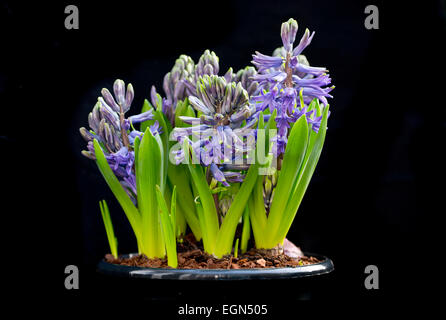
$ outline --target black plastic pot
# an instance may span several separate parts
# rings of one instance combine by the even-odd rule
[[[284,279],[299,278],[324,274],[328,273],[334,270],[333,262],[327,257],[315,254],[307,253],[305,255],[315,257],[322,262],[291,268],[268,268],[228,270],[224,269],[182,269],[160,268],[150,268],[134,267],[118,265],[102,261],[98,265],[97,270],[103,274],[134,278],[157,279],[180,280],[213,280],[217,281],[226,280],[249,280]],[[126,257],[132,256],[128,254]]]
[[[327,257],[315,254],[307,253],[305,255],[317,257],[321,262],[316,264],[289,268],[245,269],[232,270],[220,269],[208,269],[204,270],[188,269],[146,268],[115,265],[102,261],[97,266],[99,281],[98,285],[101,289],[101,293],[115,297],[124,293],[125,298],[164,301],[207,301],[211,302],[232,301],[245,301],[304,300],[319,297],[323,298],[332,295],[330,289],[330,274],[334,269],[332,261]]]

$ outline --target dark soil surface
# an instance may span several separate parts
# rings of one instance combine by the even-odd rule
[[[178,269],[241,269],[264,268],[273,268],[294,267],[321,262],[314,257],[310,257],[302,256],[297,258],[293,258],[281,253],[274,253],[263,250],[252,249],[243,254],[239,254],[236,259],[232,254],[219,259],[209,255],[204,252],[200,244],[196,242],[193,236],[186,236],[183,242],[178,244],[177,253],[178,251]],[[150,259],[143,255],[137,255],[130,258],[119,257],[116,259],[110,254],[105,255],[105,261],[115,264],[130,266],[154,268],[171,268],[167,266],[167,259]]]

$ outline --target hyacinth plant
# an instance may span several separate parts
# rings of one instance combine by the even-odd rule
[[[81,153],[95,161],[105,180],[127,216],[134,232],[139,253],[151,258],[162,258],[167,255],[168,265],[174,268],[178,266],[176,247],[189,229],[202,244],[206,253],[218,257],[247,251],[252,230],[255,247],[261,249],[280,248],[289,230],[318,161],[324,142],[329,114],[328,102],[331,80],[325,67],[311,67],[302,52],[310,43],[314,35],[306,30],[299,43],[294,45],[298,26],[293,18],[282,24],[281,33],[283,47],[277,49],[269,56],[256,52],[253,56],[253,64],[235,73],[231,68],[223,75],[219,76],[219,58],[207,49],[197,63],[185,55],[181,55],[170,72],[165,75],[163,83],[164,98],[152,87],[149,101],[145,100],[140,114],[125,118],[132,103],[134,94],[131,84],[125,88],[123,80],[116,80],[113,87],[114,95],[104,88],[88,119],[90,130],[80,128],[81,134],[87,142],[87,150]],[[100,207],[112,254],[117,257],[117,245],[107,204],[102,200]]]

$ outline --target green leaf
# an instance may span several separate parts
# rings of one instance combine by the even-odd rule
[[[241,185],[220,227],[217,239],[217,245],[214,253],[217,257],[221,257],[226,254],[229,254],[232,248],[232,244],[234,239],[236,229],[239,221],[247,205],[258,176],[259,174],[259,165],[257,159],[259,152],[259,144],[257,144],[255,150],[256,162],[250,166],[243,183]],[[262,121],[258,124],[258,129],[264,129],[264,122]]]
[[[283,241],[292,223],[314,172],[322,150],[325,139],[329,106],[327,105],[324,110],[319,131],[317,134],[311,130],[310,140],[310,144],[299,175],[291,189],[291,196],[284,211],[283,217],[279,227],[275,235],[275,241]]]
[[[137,239],[141,236],[141,217],[139,212],[113,172],[109,165],[101,148],[97,140],[95,138],[93,142],[95,152],[96,162],[101,173],[109,187],[120,204],[126,215],[134,232]]]
[[[227,191],[228,189],[228,187],[219,186],[221,187],[216,187],[212,189],[211,188],[211,193],[214,194],[219,194]]]
[[[265,127],[265,134],[266,132],[265,138],[267,143],[266,146],[266,152],[272,152],[272,146],[270,143],[271,139],[277,134],[273,134],[272,136],[272,132],[269,131],[271,130],[275,130],[276,133],[277,129],[277,125],[275,120],[276,120],[277,113],[277,109],[274,109],[272,114],[271,115],[269,120]]]
[[[175,115],[175,127],[189,127],[190,125],[184,122],[178,117],[183,116],[187,115],[186,114],[188,102],[187,104],[187,99],[186,98],[184,101],[178,101],[176,106]]]
[[[199,117],[196,114],[196,113],[193,107],[188,103],[187,106],[185,114],[185,116],[192,117]]]
[[[240,238],[237,238],[235,242],[234,251],[234,257],[237,258],[238,256],[239,239]]]
[[[164,149],[164,144],[159,134],[156,134],[154,137],[158,145],[160,152],[161,157],[160,160],[160,169],[159,167],[160,173],[160,188],[164,191],[167,182],[167,177],[168,159],[168,155],[165,148]]]
[[[185,215],[182,208],[177,204],[176,211],[176,232],[177,238],[181,239],[186,233],[187,226],[187,222],[185,218]]]
[[[162,190],[164,190],[167,177],[167,173],[169,158],[169,128],[170,122],[166,121],[164,114],[158,109],[154,114],[154,121],[158,121],[161,128],[162,133],[155,136],[159,144],[161,144],[160,148],[163,161],[162,166],[162,171],[163,173],[161,177],[161,182],[160,186]]]
[[[250,234],[251,230],[250,225],[249,210],[248,206],[245,206],[245,210],[243,214],[243,225],[241,239],[241,252],[243,253],[247,252],[248,242],[250,238]]]
[[[254,237],[257,248],[264,248],[263,244],[268,233],[266,231],[267,219],[263,195],[263,184],[264,176],[258,176],[251,196],[249,210],[250,218],[253,230]]]
[[[189,105],[189,101],[187,98],[183,101],[181,101],[177,102],[177,105],[175,113],[175,127],[190,127],[191,125],[184,122],[179,118],[180,116],[195,117],[197,116],[194,110],[190,104]]]
[[[255,212],[255,207],[254,194],[251,194],[251,196],[248,200],[247,209],[249,213],[255,242],[255,247],[258,248],[264,248],[263,243],[265,236],[266,238],[265,229],[266,224],[265,222],[265,226],[262,226],[260,222],[256,219]]]
[[[162,96],[161,98],[160,94],[157,93],[156,96],[156,110],[158,110],[162,112]]]
[[[268,161],[268,150],[269,140],[268,142],[269,133],[265,130],[265,126],[263,114],[261,112],[260,114],[258,124],[257,136],[256,145],[256,150],[255,159],[256,163],[257,163],[262,166],[266,165]],[[261,146],[265,146],[262,149]]]
[[[143,247],[146,255],[150,258],[159,257],[163,257],[165,253],[163,239],[159,225],[158,208],[156,197],[156,185],[160,185],[162,180],[162,162],[160,144],[151,132],[149,128],[147,128],[140,143],[138,158],[138,166],[136,174],[138,193],[138,206],[142,215],[143,231]]]
[[[194,201],[196,207],[196,211],[198,216],[198,220],[200,225],[200,229],[203,230],[202,235],[202,241],[205,252],[211,253],[213,251],[211,247],[210,246],[211,242],[208,239],[208,234],[209,234],[206,229],[205,220],[202,203],[201,202],[199,197],[197,197]]]
[[[151,103],[146,99],[144,99],[143,105],[141,111],[141,113],[143,113],[150,110],[150,109],[154,109]]]
[[[176,187],[175,185],[172,192],[171,205],[171,224],[173,227],[173,231],[175,236],[177,236],[176,228],[175,228],[177,223],[176,212]]]
[[[175,125],[175,127],[185,127],[189,125],[185,123],[178,117],[182,116],[185,108],[183,101],[178,101],[176,106],[174,123]]]
[[[256,180],[256,182],[246,208],[250,218],[250,223],[252,226],[255,242],[257,248],[263,248],[264,239],[267,235],[266,230],[267,219],[263,196],[263,187],[264,175],[259,175]],[[272,136],[271,135],[270,130],[277,130],[275,119],[278,111],[275,108],[266,125],[264,125],[265,135],[265,153],[268,154],[266,163],[262,165],[262,170],[267,169],[273,169],[271,168],[273,158],[272,149],[272,144],[269,143]],[[262,119],[259,123],[259,128],[262,128]],[[242,245],[243,243],[243,237],[242,239]]]
[[[305,116],[301,116],[297,121],[290,133],[282,163],[282,167],[271,206],[267,223],[268,236],[275,235],[279,227],[281,219],[290,195],[289,191],[292,187],[303,161],[308,141],[308,124]]]
[[[168,178],[171,184],[176,186],[177,190],[178,204],[178,208],[183,214],[196,239],[200,240],[202,236],[202,233],[196,212],[196,209],[194,203],[194,197],[192,192],[188,174],[187,173],[188,169],[186,165],[182,164],[178,165],[173,164],[169,162],[168,167]]]
[[[138,177],[136,173],[138,172],[139,154],[140,141],[140,137],[137,136],[134,141],[134,158],[135,172],[135,176],[137,192],[140,190],[139,181]],[[138,202],[138,198],[137,196],[137,200]]]
[[[141,132],[145,132],[148,127],[153,124],[154,121],[152,120],[148,120],[143,122],[140,124],[140,130]],[[141,112],[142,113],[150,110],[151,109],[155,111],[153,107],[147,99],[145,99],[143,105]]]
[[[258,127],[260,128],[264,128],[265,124],[264,120],[264,116],[263,113],[260,113],[258,123]]]
[[[205,241],[204,233],[207,233],[207,237],[208,244],[207,246],[209,249],[208,253],[212,254],[214,249],[219,228],[218,218],[214,200],[210,189],[207,183],[206,178],[194,152],[191,152],[191,147],[185,139],[183,146],[186,153],[186,157],[189,157],[188,166],[191,177],[194,184],[197,189],[203,209],[203,216],[205,229],[201,228],[203,235],[203,241]],[[192,154],[192,160],[190,157]]]
[[[135,161],[134,159],[135,168],[135,172],[138,172],[138,167],[139,151],[140,141],[140,137],[136,136],[134,142],[134,153]],[[142,237],[140,237],[137,242],[138,249],[138,253],[141,254],[144,252],[143,245]],[[140,190],[139,181],[139,179],[136,179],[136,186],[137,190]],[[135,197],[138,198],[138,197],[139,196]]]
[[[166,126],[162,126],[160,123],[160,125],[165,132],[169,135],[172,130],[172,126],[170,122],[162,111],[158,109],[153,107],[147,99],[145,99],[144,102],[141,112],[142,113],[151,110],[153,110],[153,114],[156,118],[156,114],[159,110],[159,112],[162,116],[162,117],[165,123],[166,121]],[[144,132],[147,128],[155,123],[156,122],[154,121],[159,119],[153,118],[155,119],[145,121],[140,124],[140,131]]]
[[[99,202],[99,204],[101,213],[105,228],[111,252],[112,255],[116,258],[118,258],[117,243],[117,239],[114,234],[113,226],[111,220],[110,213],[107,204],[105,200],[103,200]]]
[[[270,141],[277,129],[275,122],[277,111],[275,108],[268,122],[267,122],[265,126],[263,115],[261,112],[259,119],[258,129],[256,145],[256,162],[263,168],[270,168],[272,163],[273,158],[272,149],[272,145]],[[263,145],[264,145],[264,148],[258,148]]]
[[[156,197],[158,205],[160,209],[160,216],[162,232],[167,253],[168,265],[173,268],[177,268],[178,264],[177,258],[176,241],[175,230],[174,232],[175,221],[170,215],[162,192],[159,186],[157,184],[156,189]]]
[[[308,107],[307,112],[311,111],[315,109],[317,109],[318,99],[316,98],[314,98],[310,103]]]
[[[250,196],[258,175],[258,170],[259,168],[257,164],[252,164],[249,169],[244,181],[241,185],[239,192],[236,195],[220,227],[220,231],[218,233],[217,244],[214,252],[215,256],[219,258],[226,254],[229,254],[231,250],[236,228],[245,208],[245,207]]]

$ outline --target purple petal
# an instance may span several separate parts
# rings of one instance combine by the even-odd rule
[[[299,86],[326,86],[330,84],[331,82],[331,78],[326,74],[322,74],[317,77],[313,78],[306,78],[302,79],[296,75],[293,75],[293,82]]]
[[[316,75],[320,75],[325,73],[329,71],[326,68],[322,67],[314,67],[305,65],[300,63],[296,68],[295,71],[305,73]]]
[[[209,115],[211,114],[210,110],[206,106],[201,100],[194,96],[189,96],[189,101],[196,110],[203,113],[207,115]]]
[[[212,163],[209,167],[209,168],[211,171],[212,175],[215,179],[223,184],[223,185],[228,187],[229,185],[227,182],[223,173],[218,167],[216,164]]]
[[[150,94],[152,106],[155,108],[156,108],[157,96],[157,92],[155,86],[152,85],[151,90],[151,94]]]
[[[109,90],[105,88],[104,87],[101,91],[101,93],[105,101],[113,110],[114,111],[119,113],[120,111],[119,105],[117,104]]]
[[[310,37],[310,32],[307,28],[303,36],[300,41],[299,45],[293,50],[293,56],[297,56],[301,54],[304,49],[310,44],[315,32],[312,33]]]
[[[238,172],[224,172],[224,175],[227,181],[232,183],[236,183],[243,182],[245,175],[242,174]]]
[[[286,77],[287,76],[285,72],[280,71],[276,71],[274,72],[262,74],[257,74],[256,76],[252,77],[252,79],[260,82],[268,81],[269,82],[279,82],[283,81]]]
[[[143,122],[148,120],[152,120],[153,118],[153,109],[151,109],[147,111],[140,114],[129,117],[128,120],[131,121],[132,124],[135,124]]]
[[[283,61],[284,60],[280,57],[274,57],[265,55],[260,53],[256,51],[256,55],[253,55],[253,59],[252,63],[257,67],[259,72],[272,68],[278,68],[282,65]]]

